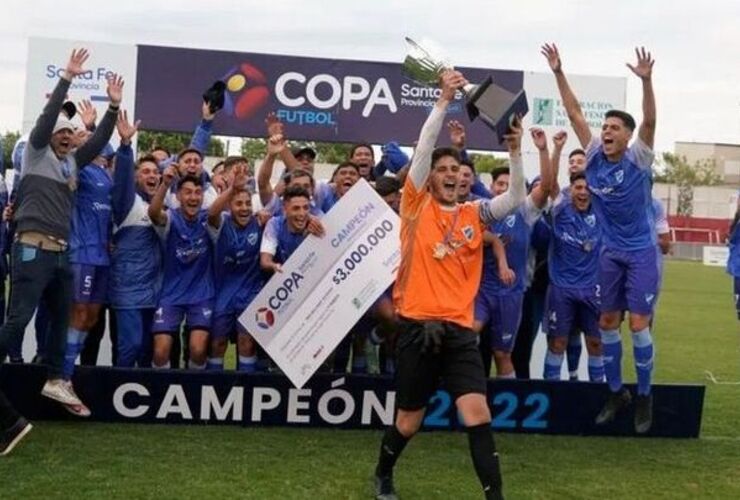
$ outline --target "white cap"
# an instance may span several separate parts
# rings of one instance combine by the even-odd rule
[[[76,127],[73,122],[63,118],[59,118],[55,125],[52,133],[56,133],[64,129],[68,129],[73,132],[75,131]]]

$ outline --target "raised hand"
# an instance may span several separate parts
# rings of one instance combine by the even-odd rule
[[[440,84],[442,91],[440,98],[449,102],[453,101],[457,90],[465,86],[468,82],[459,71],[451,70],[447,70],[441,75]]]
[[[626,64],[632,72],[643,80],[647,80],[651,79],[653,64],[654,66],[655,61],[652,57],[650,52],[643,47],[635,48],[635,53],[637,57],[637,64],[634,66],[629,63]]]
[[[171,185],[173,181],[179,177],[178,170],[178,165],[175,163],[171,163],[165,170],[162,179],[163,183],[167,188]]]
[[[509,129],[509,133],[503,136],[507,146],[509,153],[516,153],[520,152],[521,148],[521,141],[523,133],[521,122],[521,117],[517,115],[513,120]]]
[[[465,147],[466,132],[464,127],[459,121],[455,120],[451,120],[447,124],[450,136],[450,139],[453,146],[459,149],[464,149]]]
[[[242,191],[247,189],[247,185],[249,178],[249,174],[245,165],[237,165],[232,169],[233,174],[233,178],[231,186],[238,191]]]
[[[531,127],[530,130],[531,136],[534,143],[538,150],[542,151],[547,149],[547,139],[544,130],[538,127]]]
[[[267,142],[267,151],[269,155],[279,155],[286,147],[286,140],[282,134],[276,134],[270,136]]]
[[[276,135],[284,135],[284,125],[276,115],[274,112],[270,112],[265,119],[265,123],[267,127],[267,134],[269,138]]]
[[[204,101],[202,105],[202,118],[207,121],[211,121],[215,118],[216,114],[216,112],[211,112],[210,106],[208,102]]]
[[[97,119],[97,113],[95,108],[89,100],[83,100],[77,104],[77,111],[85,128],[89,130],[93,128]]]
[[[83,48],[81,49],[74,49],[67,64],[65,69],[64,78],[70,80],[79,75],[85,72],[83,66],[89,57],[89,52]]]
[[[550,44],[545,43],[541,48],[541,53],[545,56],[552,71],[556,73],[562,71],[562,64],[557,47],[554,43]]]
[[[133,125],[128,121],[127,112],[126,110],[121,110],[118,114],[116,126],[122,144],[130,144],[133,136],[137,133],[141,120],[137,120]]]
[[[124,82],[123,78],[119,75],[114,73],[108,79],[107,93],[110,100],[111,105],[116,106],[120,105],[122,98],[122,94],[123,90]]]
[[[564,130],[560,130],[552,138],[554,146],[557,149],[562,150],[567,140],[568,136],[567,132]]]

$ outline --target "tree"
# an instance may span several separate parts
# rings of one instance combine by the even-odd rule
[[[138,134],[138,147],[139,151],[150,151],[156,147],[162,147],[168,150],[172,154],[176,154],[181,150],[189,146],[193,134],[162,132],[157,132],[142,130]],[[219,139],[211,137],[206,154],[208,156],[224,157],[226,151],[224,143]]]
[[[489,173],[495,169],[501,167],[506,167],[510,165],[507,159],[485,154],[470,154],[470,158],[473,162],[477,173]]]
[[[678,190],[676,215],[685,216],[691,216],[693,212],[693,198],[695,186],[715,186],[723,183],[722,176],[716,173],[716,161],[712,159],[705,159],[689,164],[685,156],[679,156],[669,153],[663,153],[661,167],[654,177],[655,182],[675,184]]]
[[[0,137],[0,149],[2,152],[2,164],[5,169],[12,169],[12,151],[21,134],[17,131],[9,131]]]
[[[266,154],[266,140],[259,138],[250,138],[242,140],[241,151],[241,155],[245,157],[253,165],[256,161],[256,160],[264,158]]]
[[[303,141],[290,143],[291,150],[304,147],[309,147],[315,150],[317,154],[316,162],[321,163],[337,164],[347,160],[353,144],[346,143],[310,142]],[[251,162],[264,158],[266,151],[266,143],[265,139],[255,138],[243,139],[241,150],[242,156],[244,156]]]

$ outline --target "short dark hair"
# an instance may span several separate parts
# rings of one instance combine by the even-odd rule
[[[580,148],[576,148],[569,153],[568,158],[569,159],[574,156],[579,155],[586,156],[586,154],[584,150]]]
[[[199,150],[193,147],[187,147],[179,152],[177,156],[177,160],[180,161],[183,156],[188,153],[194,153],[198,155],[202,161],[204,157],[203,153]]]
[[[615,110],[613,109],[606,112],[605,119],[613,117],[620,119],[623,123],[630,131],[634,131],[636,127],[635,119],[628,113],[620,110]]]
[[[283,178],[286,185],[290,184],[292,180],[302,177],[309,177],[312,187],[315,186],[315,182],[314,178],[312,174],[306,170],[298,168],[295,168],[289,172],[285,174],[284,178]]]
[[[310,201],[310,195],[308,191],[304,188],[300,186],[289,186],[285,191],[283,195],[283,202],[289,202],[292,198],[299,197],[304,197]]]
[[[509,167],[496,167],[498,168],[494,168],[491,172],[492,179],[494,182],[502,175],[506,174],[506,175],[510,174],[510,170]]]
[[[247,163],[249,166],[249,162],[247,158],[243,156],[228,156],[223,162],[225,171],[230,169],[234,165],[240,163]]]
[[[570,183],[571,185],[575,183],[577,181],[582,179],[586,182],[586,176],[584,172],[576,172],[570,176]]]
[[[474,175],[476,174],[476,170],[473,162],[469,159],[463,159],[460,161],[460,165],[469,167],[472,171]]]
[[[225,168],[224,163],[224,161],[219,161],[212,167],[211,172],[212,175],[215,175],[219,172],[216,172],[220,169],[224,169]]]
[[[142,163],[146,163],[148,162],[153,163],[158,169],[158,163],[156,159],[153,155],[149,154],[147,154],[138,158],[137,163],[136,161],[135,169],[138,169],[141,165]]]
[[[357,172],[359,176],[359,166],[356,164],[350,161],[346,161],[341,163],[335,168],[335,169],[332,174],[331,179],[333,181],[335,177],[339,170],[348,167],[354,168]]]
[[[189,182],[193,183],[196,187],[203,187],[203,182],[201,178],[196,176],[190,175],[186,175],[178,180],[177,185],[177,189],[178,191],[182,188],[184,184]]]
[[[357,143],[352,146],[350,150],[349,157],[350,158],[354,155],[357,149],[364,148],[368,149],[370,152],[372,157],[374,158],[374,151],[371,145],[366,143]]]
[[[157,151],[162,151],[166,153],[168,157],[171,156],[171,152],[166,148],[162,146],[155,146],[154,149],[153,147],[149,153],[150,154],[152,154]]]
[[[459,152],[456,148],[448,147],[441,147],[435,148],[432,153],[431,162],[432,168],[438,160],[444,157],[449,156],[455,159],[460,164],[461,160]]]

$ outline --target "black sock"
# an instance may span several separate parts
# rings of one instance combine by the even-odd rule
[[[489,423],[465,428],[468,434],[469,446],[473,463],[487,499],[502,499],[502,481],[498,456],[495,445],[492,432]]]
[[[7,399],[2,391],[0,391],[0,431],[6,430],[13,426],[17,421],[20,416],[15,410],[11,404]]]
[[[409,440],[409,439],[400,434],[394,424],[385,431],[381,444],[378,463],[376,469],[376,475],[381,477],[390,475],[397,460]]]

